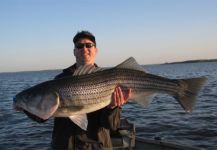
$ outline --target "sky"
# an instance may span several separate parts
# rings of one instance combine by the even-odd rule
[[[134,57],[137,61],[141,65],[190,60],[201,59],[217,59],[217,0],[60,0],[0,0],[0,72],[10,72],[40,70],[63,69],[73,64],[75,60],[73,53],[74,46],[72,40],[74,36],[78,31],[87,30],[91,32],[96,36],[97,46],[99,50],[97,56],[96,63],[101,66],[114,66],[120,63],[129,57]]]

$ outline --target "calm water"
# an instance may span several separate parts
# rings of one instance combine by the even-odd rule
[[[207,63],[178,64],[158,65],[145,66],[146,70],[151,73],[172,78],[184,78],[202,76],[208,77],[208,82],[199,95],[197,103],[194,110],[191,114],[186,113],[174,99],[165,95],[156,96],[148,108],[143,108],[136,104],[130,103],[124,106],[123,111],[123,116],[129,120],[135,123],[137,131],[137,135],[143,137],[152,139],[155,137],[160,137],[164,140],[204,147],[211,150],[215,150],[217,141],[217,93],[217,62]],[[15,112],[12,108],[12,99],[14,95],[24,89],[36,84],[53,78],[60,71],[38,71],[36,72],[4,73],[0,73],[0,98],[1,102],[0,107],[0,149],[3,150],[39,150],[45,150],[49,149],[53,124],[53,118],[49,119],[47,122],[40,124],[33,121],[26,117],[23,113]]]

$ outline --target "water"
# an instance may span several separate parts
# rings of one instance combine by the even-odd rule
[[[217,140],[217,92],[217,62],[205,62],[207,63],[178,64],[156,65],[145,66],[145,68],[148,72],[159,75],[172,78],[183,78],[205,76],[209,78],[207,85],[203,88],[198,97],[198,101],[192,114],[186,113],[174,99],[166,95],[160,95],[156,96],[148,108],[142,108],[139,104],[129,103],[123,107],[123,117],[127,118],[130,121],[135,123],[138,137],[139,136],[152,139],[155,137],[160,137],[165,140],[175,142],[205,147],[206,149],[213,150],[217,148],[216,144]],[[14,95],[24,89],[41,82],[51,79],[61,71],[55,70],[57,71],[42,71],[30,72],[8,73],[0,73],[0,98],[1,102],[0,109],[0,150],[30,150],[45,150],[49,149],[52,134],[53,122],[53,118],[50,118],[47,122],[39,124],[29,119],[23,113],[14,111],[12,105],[13,104],[12,99]]]

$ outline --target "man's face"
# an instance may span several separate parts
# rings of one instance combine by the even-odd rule
[[[84,38],[85,39],[81,39],[75,43],[74,51],[74,55],[76,58],[76,62],[80,65],[86,65],[91,64],[92,66],[95,62],[95,58],[97,51],[97,49],[95,45],[91,40]]]

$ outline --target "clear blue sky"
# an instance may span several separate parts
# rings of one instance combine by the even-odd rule
[[[0,72],[53,69],[61,69],[69,66],[74,63],[73,48],[72,38],[78,31],[87,30],[95,34],[99,50],[97,58],[97,63],[101,66],[114,66],[130,56],[134,56],[140,64],[152,64],[179,61],[197,59],[210,59],[217,58],[217,0],[73,0],[0,0]]]

